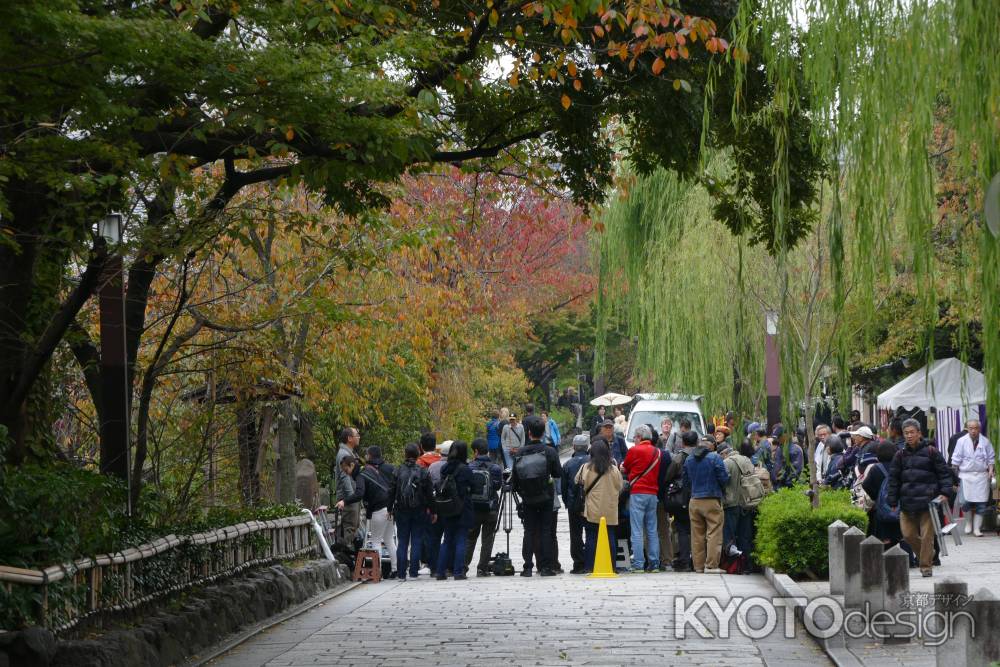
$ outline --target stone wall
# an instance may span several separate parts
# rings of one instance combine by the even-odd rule
[[[120,623],[95,639],[58,639],[46,630],[37,627],[0,636],[0,667],[131,667],[137,665],[174,665],[240,630],[263,620],[329,589],[350,582],[350,576],[346,566],[323,560],[316,560],[294,569],[279,564],[222,582],[189,591],[179,598],[166,598],[155,603],[156,609],[149,610],[127,626]]]

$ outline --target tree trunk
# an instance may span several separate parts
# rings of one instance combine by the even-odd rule
[[[257,421],[257,412],[251,403],[240,403],[236,409],[238,442],[239,466],[239,477],[242,502],[245,507],[251,507],[256,505],[260,498],[260,478],[256,471],[256,464],[257,454],[260,444],[260,430]]]
[[[281,403],[279,411],[278,434],[278,452],[276,476],[277,496],[279,503],[293,503],[295,499],[295,481],[296,455],[295,451],[296,435],[294,420],[294,406],[291,398]]]

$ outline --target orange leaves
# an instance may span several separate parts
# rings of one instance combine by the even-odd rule
[[[664,68],[666,63],[661,57],[657,57],[654,61],[651,69],[653,74],[658,76]]]
[[[564,110],[568,110],[572,103],[571,99],[567,94],[563,94],[561,98],[561,104]]]
[[[582,81],[579,79],[575,79],[573,82],[573,86],[576,91],[582,91],[583,85],[582,86]]]

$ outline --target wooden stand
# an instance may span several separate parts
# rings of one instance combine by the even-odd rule
[[[371,581],[377,583],[381,581],[381,559],[378,551],[362,549],[358,552],[355,565],[353,581]]]

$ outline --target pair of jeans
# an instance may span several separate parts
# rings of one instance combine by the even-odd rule
[[[584,544],[584,537],[586,522],[585,518],[581,515],[569,511],[570,552],[573,563],[573,571],[580,571],[586,569],[587,559]]]
[[[432,523],[430,515],[426,514],[424,518],[424,524],[422,558],[431,571],[431,574],[435,574],[439,556],[444,527],[443,520],[439,518],[437,521]]]
[[[563,569],[559,560],[559,554],[557,530],[557,525],[559,513],[559,509],[552,512],[552,520],[549,535],[549,539],[551,544],[552,564],[553,569],[557,571]]]
[[[488,570],[492,553],[498,516],[498,511],[475,511],[473,523],[468,533],[465,561],[467,569],[472,561],[476,543],[481,533],[482,541],[477,570]]]
[[[659,567],[659,536],[657,532],[657,515],[658,499],[656,495],[635,493],[629,497],[629,511],[631,532],[632,564],[633,569],[642,570],[646,568],[646,557],[644,547],[644,540],[648,545],[648,559],[650,568],[655,569]]]
[[[552,570],[553,566],[551,546],[551,525],[553,514],[550,503],[536,505],[522,505],[524,533],[522,547],[522,555],[524,562],[524,570],[530,572],[533,568],[535,559],[539,570]]]
[[[586,521],[585,526],[586,539],[585,548],[585,570],[589,572],[593,572],[600,524]],[[613,525],[607,525],[607,529],[610,554],[610,561],[614,569],[616,565],[616,555],[617,547],[616,530],[617,526]]]
[[[708,497],[692,499],[689,504],[689,512],[691,520],[692,560],[695,571],[701,571],[705,569],[717,569],[720,561],[722,545],[722,530],[724,518],[722,504],[719,498]]]
[[[421,555],[425,521],[425,512],[421,510],[397,510],[395,517],[398,546],[396,560],[400,579],[406,575],[409,566],[409,577],[417,577]]]
[[[435,572],[439,577],[444,576],[449,569],[456,576],[465,574],[465,557],[468,526],[462,522],[462,515],[455,517],[450,517],[443,520],[443,542],[440,551]]]

